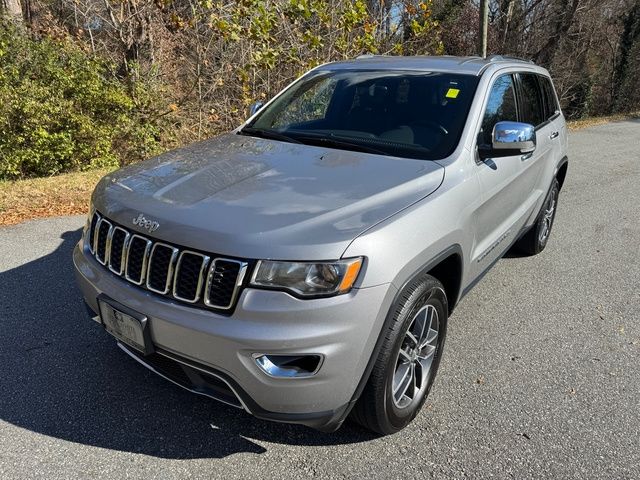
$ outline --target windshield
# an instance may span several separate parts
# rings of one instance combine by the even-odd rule
[[[477,84],[477,78],[469,75],[407,71],[372,71],[354,70],[322,71],[313,72],[295,84],[269,106],[263,109],[240,133],[279,140],[326,146],[330,148],[347,149],[396,156],[434,160],[444,158],[453,152],[460,138]]]

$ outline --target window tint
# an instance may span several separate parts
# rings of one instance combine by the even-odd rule
[[[538,76],[534,74],[520,74],[522,90],[522,96],[520,104],[522,115],[522,121],[535,126],[539,125],[545,121],[544,114],[544,106],[542,102],[542,97],[538,80]]]
[[[479,140],[479,144],[490,145],[492,142],[492,134],[494,125],[501,121],[518,121],[513,79],[511,75],[503,75],[496,80],[491,89],[482,123]]]
[[[558,109],[557,101],[554,92],[553,87],[549,78],[541,76],[538,78],[542,88],[542,92],[545,100],[545,116],[547,120],[555,114]]]

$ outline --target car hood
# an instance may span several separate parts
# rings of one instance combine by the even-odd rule
[[[94,206],[103,214],[126,227],[144,235],[149,233],[132,221],[141,214],[160,225],[151,235],[155,238],[191,248],[237,257],[283,259],[338,259],[352,240],[364,231],[431,193],[443,182],[444,169],[435,162],[400,158],[275,141],[233,134],[228,134],[160,155],[153,159],[124,168],[106,176],[97,186],[93,196]]]

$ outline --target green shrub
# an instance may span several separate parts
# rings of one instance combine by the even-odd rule
[[[115,167],[123,163],[141,159],[160,150],[160,126],[148,120],[149,103],[154,94],[148,89],[132,88],[115,78],[106,62],[93,57],[67,41],[35,40],[7,25],[0,23],[0,179],[19,178],[50,175],[73,170],[84,170],[97,167]],[[132,95],[130,90],[146,94],[141,99]]]

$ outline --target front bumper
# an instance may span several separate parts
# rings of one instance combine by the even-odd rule
[[[87,304],[94,312],[98,311],[97,296],[102,294],[148,317],[152,341],[157,350],[182,362],[212,372],[231,386],[244,408],[259,418],[305,424],[316,428],[329,429],[340,424],[353,401],[356,389],[363,376],[396,290],[391,284],[354,290],[348,294],[325,299],[301,300],[282,292],[247,288],[243,291],[232,316],[223,316],[211,311],[177,303],[137,287],[111,273],[85,252],[82,240],[75,249],[73,256],[77,280]],[[264,373],[256,364],[253,357],[254,353],[283,354],[321,354],[325,359],[316,375],[303,378],[273,378]],[[145,364],[145,357],[138,357],[138,361]]]

